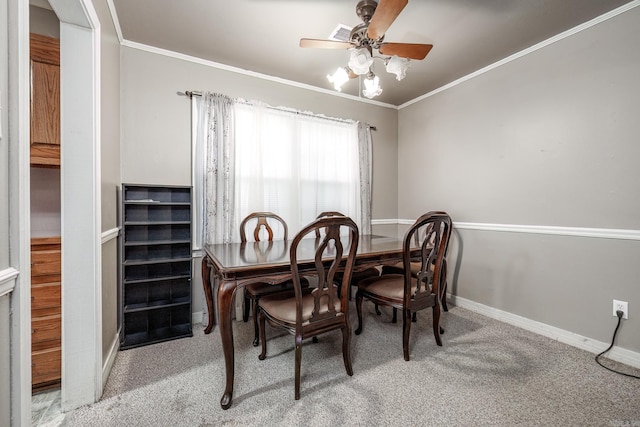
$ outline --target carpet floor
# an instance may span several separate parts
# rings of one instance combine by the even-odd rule
[[[593,354],[457,307],[441,315],[443,347],[437,347],[432,333],[430,309],[420,312],[411,330],[410,345],[411,361],[405,362],[402,355],[402,324],[391,324],[391,310],[385,307],[381,316],[375,315],[372,304],[364,302],[364,330],[361,336],[352,335],[353,377],[346,376],[341,353],[341,334],[337,332],[321,335],[318,343],[304,342],[302,353],[301,401],[294,401],[294,338],[267,326],[268,344],[267,359],[258,361],[259,348],[252,347],[253,323],[234,322],[236,380],[233,404],[226,412],[219,405],[225,382],[225,368],[218,328],[209,335],[203,335],[202,325],[194,325],[195,336],[119,352],[100,401],[66,414],[65,426],[396,426],[640,426],[640,380],[613,373],[597,365]],[[640,371],[605,359],[608,366],[637,375]],[[358,326],[352,309],[352,331]]]

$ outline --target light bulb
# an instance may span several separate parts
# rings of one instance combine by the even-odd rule
[[[340,91],[343,84],[349,80],[349,73],[345,67],[340,67],[336,69],[333,75],[327,75],[327,79],[334,85],[335,90]]]

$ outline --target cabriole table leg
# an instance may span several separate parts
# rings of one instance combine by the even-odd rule
[[[234,372],[234,346],[232,326],[232,314],[234,295],[236,289],[236,285],[235,281],[229,282],[222,281],[219,286],[218,295],[219,326],[225,361],[226,377],[226,384],[225,391],[220,402],[222,408],[227,409],[231,406],[233,394]]]

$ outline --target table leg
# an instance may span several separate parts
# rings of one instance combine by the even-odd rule
[[[208,324],[205,330],[205,334],[209,334],[211,331],[215,323],[215,308],[213,302],[213,296],[211,282],[211,269],[207,255],[202,260],[202,279],[204,290],[208,311]]]
[[[225,359],[226,379],[226,388],[220,402],[222,409],[228,409],[232,403],[234,376],[234,346],[232,324],[232,309],[234,309],[234,295],[236,288],[236,281],[227,282],[222,280],[219,287],[218,295],[219,330],[220,330],[223,351]]]

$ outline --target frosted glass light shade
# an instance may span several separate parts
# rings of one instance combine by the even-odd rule
[[[402,80],[406,76],[406,72],[409,67],[410,63],[409,59],[405,58],[397,57],[399,56],[395,55],[391,57],[386,61],[386,71],[390,73],[395,74],[398,81]]]
[[[350,58],[348,64],[349,68],[356,74],[361,75],[368,73],[372,64],[374,60],[370,53],[368,49],[364,48],[349,48],[350,54]]]
[[[370,99],[381,94],[382,90],[379,84],[379,78],[374,73],[370,72],[364,81],[364,85],[363,94],[366,97]]]

